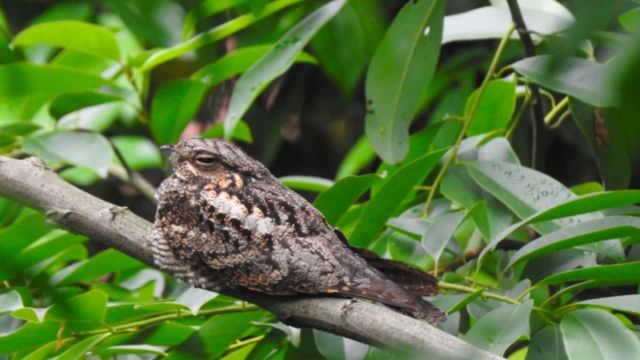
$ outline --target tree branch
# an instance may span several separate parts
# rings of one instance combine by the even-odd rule
[[[355,339],[373,345],[390,348],[412,349],[434,359],[502,359],[497,356],[480,349],[425,322],[408,317],[383,306],[363,301],[322,297],[278,297],[234,290],[225,293],[256,304],[274,313],[281,321],[300,327],[312,327]],[[41,211],[49,218],[70,231],[88,236],[152,266],[153,262],[151,251],[144,244],[144,238],[152,225],[127,209],[104,201],[75,187],[59,178],[56,173],[47,169],[40,160],[33,158],[18,160],[0,156],[0,196],[9,197]]]

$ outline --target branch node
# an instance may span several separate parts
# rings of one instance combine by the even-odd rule
[[[65,209],[63,210],[49,210],[45,213],[47,220],[48,220],[54,223],[63,223],[72,213],[72,211]]]
[[[344,303],[341,307],[341,316],[344,320],[348,315],[348,314],[352,309],[354,304],[358,302],[357,301],[356,299],[349,299],[348,301]]]
[[[113,206],[108,209],[108,210],[111,216],[111,221],[114,221],[118,215],[126,213],[128,211],[128,207],[124,206]]]
[[[46,164],[40,158],[36,157],[30,157],[23,160],[30,166],[34,167],[39,170],[45,171],[49,170],[46,166]]]

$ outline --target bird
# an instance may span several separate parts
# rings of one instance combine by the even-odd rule
[[[236,145],[225,140],[190,138],[173,145],[163,145],[160,150],[167,155],[174,172],[161,183],[156,192],[158,203],[155,221],[146,243],[152,250],[156,266],[197,287],[219,292],[225,289],[240,289],[271,295],[319,295],[366,299],[387,305],[415,318],[436,324],[445,320],[446,314],[421,297],[438,294],[438,282],[435,277],[399,262],[381,258],[369,250],[349,246],[348,241],[338,229],[329,225],[321,213],[302,196],[281,184],[263,164],[249,156]]]

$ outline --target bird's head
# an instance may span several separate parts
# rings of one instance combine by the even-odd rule
[[[160,148],[163,153],[167,154],[176,175],[184,179],[189,179],[200,178],[208,180],[222,177],[233,174],[260,179],[270,172],[260,163],[243,152],[240,148],[233,144],[222,140],[212,139],[190,138],[192,139],[183,140],[175,145],[165,145]]]

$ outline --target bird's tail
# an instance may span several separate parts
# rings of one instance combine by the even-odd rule
[[[426,320],[433,324],[438,324],[446,319],[446,314],[438,309],[430,303],[422,299],[421,297],[409,292],[387,279],[380,278],[380,281],[372,281],[365,285],[356,285],[345,287],[340,292],[340,294],[368,299],[388,305],[397,309],[415,318]]]

